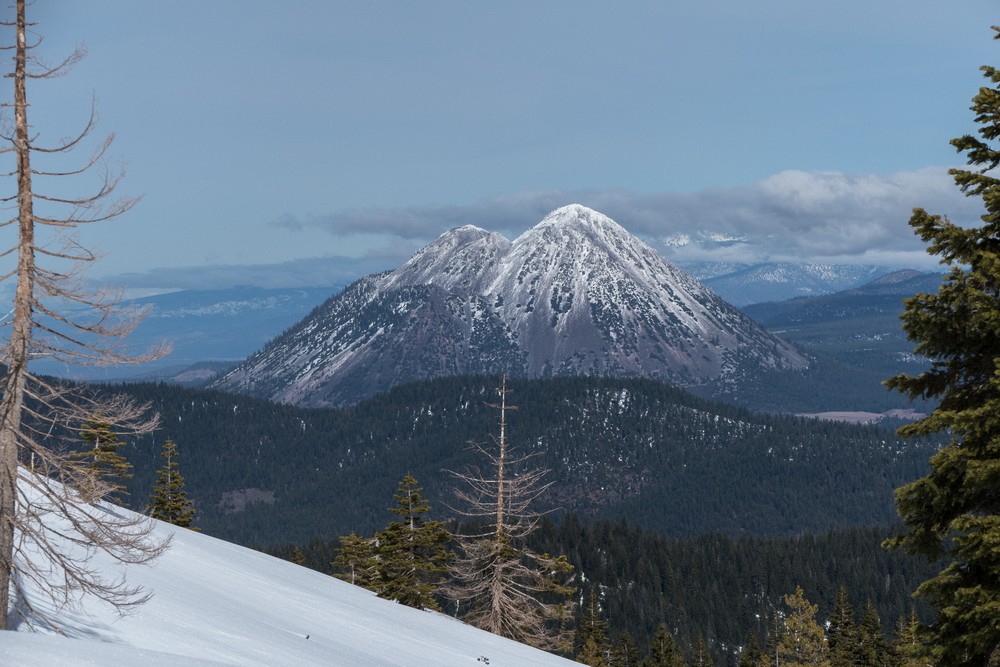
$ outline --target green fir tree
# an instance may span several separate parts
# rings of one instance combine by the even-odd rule
[[[650,646],[650,656],[646,663],[647,667],[687,667],[687,664],[678,648],[673,635],[669,632],[665,623],[661,623],[658,627]]]
[[[968,196],[980,198],[985,209],[980,226],[954,224],[944,217],[915,208],[909,225],[950,270],[936,294],[919,294],[905,301],[903,325],[917,352],[932,361],[930,369],[918,375],[900,374],[886,381],[887,386],[913,397],[939,401],[928,417],[900,429],[900,435],[915,436],[941,432],[951,435],[951,441],[930,459],[930,474],[897,490],[896,504],[907,532],[887,541],[887,546],[945,564],[938,574],[920,585],[915,594],[928,600],[938,612],[928,631],[942,665],[987,665],[992,657],[1000,658],[1000,513],[1000,319],[1000,180],[996,169],[1000,162],[1000,69],[982,67],[986,82],[973,99],[972,109],[979,127],[977,136],[965,135],[950,142],[959,152],[965,152],[969,169],[950,169],[954,182]],[[1000,40],[1000,28],[994,26],[995,38]]]
[[[177,526],[199,530],[198,528],[190,528],[196,514],[192,501],[187,496],[184,479],[179,470],[177,448],[173,440],[167,439],[162,446],[161,457],[164,462],[158,473],[146,512],[150,517],[170,523]]]
[[[814,617],[819,607],[806,600],[802,587],[797,587],[793,594],[784,596],[784,601],[789,610],[784,620],[784,632],[779,642],[778,653],[782,667],[831,667],[827,652],[824,631]]]
[[[120,451],[124,444],[108,423],[101,421],[89,421],[79,430],[86,449],[71,453],[69,458],[75,461],[82,467],[90,470],[93,474],[95,482],[110,485],[110,491],[102,496],[114,502],[122,502],[126,493],[124,481],[133,477],[132,466]],[[87,496],[89,490],[81,490]]]
[[[921,637],[921,625],[915,610],[911,610],[909,617],[900,617],[897,623],[897,637],[892,646],[894,658],[894,667],[936,667],[937,663],[932,656],[931,649],[927,642]]]
[[[579,624],[576,635],[579,648],[576,653],[576,661],[591,667],[609,667],[610,643],[608,637],[608,623],[600,616],[600,608],[595,589],[591,588],[584,611],[584,615]]]
[[[703,635],[699,632],[697,636],[694,649],[689,663],[690,667],[714,667],[714,663],[707,643]]]
[[[376,563],[374,549],[374,539],[365,539],[354,533],[339,538],[340,545],[337,551],[337,556],[330,564],[334,570],[335,576],[352,584],[373,590],[376,577]]]
[[[391,523],[377,536],[377,566],[378,574],[375,589],[379,597],[395,600],[402,604],[420,609],[440,609],[433,596],[443,582],[448,571],[448,563],[452,556],[447,547],[451,537],[441,521],[426,521],[424,515],[431,510],[429,502],[420,496],[422,490],[411,475],[407,474],[400,483],[395,499],[398,505],[389,509],[401,519]]]
[[[849,600],[846,587],[840,585],[829,619],[827,631],[827,642],[831,667],[855,667],[860,649],[859,644],[859,630],[854,620],[854,610]]]
[[[872,667],[892,667],[892,661],[889,647],[885,639],[883,626],[876,610],[871,600],[869,599],[862,613],[861,621],[858,626],[858,644],[859,664]]]
[[[610,667],[641,667],[641,660],[635,640],[628,630],[624,630],[613,644],[611,654]]]
[[[750,632],[747,642],[740,652],[738,667],[767,667],[768,661],[765,652],[761,649],[756,632]]]
[[[769,666],[771,665],[780,666],[781,662],[781,648],[782,642],[785,632],[784,615],[781,613],[775,613],[771,620],[764,651],[766,660],[765,664]]]
[[[304,553],[301,548],[297,545],[293,545],[290,557],[291,562],[295,563],[297,565],[302,566],[306,566],[306,558]]]

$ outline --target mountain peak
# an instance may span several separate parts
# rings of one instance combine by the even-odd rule
[[[513,241],[512,255],[533,253],[540,249],[547,257],[547,263],[590,261],[594,252],[609,253],[617,258],[614,262],[632,263],[637,255],[656,254],[653,250],[609,217],[597,211],[579,204],[572,204],[553,210],[540,222]],[[527,261],[522,257],[515,261]]]
[[[402,382],[445,375],[504,372],[515,376],[600,375],[653,377],[688,386],[765,369],[803,368],[807,360],[675,267],[609,217],[576,203],[555,210],[513,242],[469,225],[451,230],[418,252],[396,271],[345,291],[284,340],[277,341],[217,383],[219,387],[240,386],[243,377],[251,377],[270,398],[310,405],[328,405],[349,402]]]
[[[550,227],[567,228],[579,227],[592,228],[616,228],[627,234],[625,230],[613,220],[607,216],[595,210],[579,204],[571,204],[556,209],[549,213],[541,222],[536,225],[535,229]]]
[[[478,283],[507,251],[512,243],[498,233],[488,231],[473,225],[465,225],[446,232],[412,256],[405,264],[386,277],[383,288],[411,285],[436,284],[446,288],[469,287],[474,283]]]
[[[477,238],[489,235],[491,233],[486,230],[471,224],[467,224],[448,231],[443,236],[455,236],[461,238]]]
[[[550,221],[572,222],[573,221],[586,221],[586,222],[610,220],[607,216],[595,210],[580,204],[574,203],[557,208],[552,211],[543,219],[542,223]]]

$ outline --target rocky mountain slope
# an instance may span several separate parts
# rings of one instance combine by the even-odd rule
[[[606,216],[577,204],[557,209],[513,242],[470,225],[447,232],[395,271],[360,279],[215,383],[215,387],[307,406],[344,405],[408,381],[469,373],[503,373],[529,377],[581,375],[644,376],[690,386],[713,381],[738,381],[742,374],[767,369],[804,368],[807,362],[788,344],[769,333],[685,273],[663,260],[655,251]]]

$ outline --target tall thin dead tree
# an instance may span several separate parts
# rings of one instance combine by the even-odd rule
[[[120,351],[121,338],[135,326],[135,318],[119,312],[115,296],[86,290],[81,271],[98,256],[79,243],[75,235],[79,226],[113,218],[130,209],[137,200],[112,197],[123,171],[108,168],[105,158],[113,137],[107,137],[88,158],[70,169],[48,166],[84,145],[94,128],[93,106],[82,131],[72,138],[44,146],[28,121],[27,80],[53,79],[66,73],[84,54],[78,49],[56,65],[47,65],[35,53],[41,41],[25,18],[25,0],[16,0],[16,20],[0,24],[14,31],[13,71],[5,75],[13,80],[13,101],[2,106],[13,111],[13,124],[6,115],[1,138],[10,144],[0,152],[14,158],[12,168],[5,176],[16,184],[16,191],[2,199],[15,213],[0,226],[10,232],[11,243],[0,255],[8,263],[0,281],[15,282],[13,308],[3,319],[2,379],[0,403],[0,628],[7,628],[12,592],[21,618],[29,621],[37,612],[25,593],[30,583],[58,604],[70,603],[83,594],[95,595],[123,611],[145,599],[145,594],[119,578],[104,578],[87,563],[95,552],[104,552],[124,563],[146,562],[160,554],[166,545],[151,539],[152,523],[136,514],[118,511],[100,501],[112,488],[89,467],[74,462],[60,445],[59,436],[76,439],[88,423],[99,421],[123,435],[146,432],[155,425],[142,407],[120,397],[109,398],[32,374],[29,362],[44,356],[69,363],[96,364],[137,361]],[[66,196],[64,184],[91,178],[92,194],[82,197]]]
[[[455,491],[461,506],[456,511],[484,528],[476,533],[455,535],[460,550],[452,565],[452,581],[441,590],[444,595],[454,601],[463,619],[479,628],[550,651],[563,652],[571,649],[572,588],[569,584],[572,568],[565,558],[535,553],[525,546],[525,539],[536,529],[541,515],[532,509],[532,503],[552,484],[543,481],[548,471],[530,466],[531,455],[515,455],[507,439],[507,412],[517,408],[507,404],[507,380],[504,376],[499,389],[499,403],[493,405],[499,412],[499,435],[489,448],[473,442],[471,447],[488,462],[485,467],[454,474],[463,487]]]

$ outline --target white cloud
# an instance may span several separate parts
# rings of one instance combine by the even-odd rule
[[[454,227],[469,223],[513,237],[539,221],[548,211],[568,203],[579,202],[609,215],[633,233],[657,245],[685,255],[716,255],[729,261],[801,260],[866,262],[875,257],[921,258],[926,264],[923,245],[906,224],[915,206],[947,215],[960,224],[975,221],[981,212],[980,204],[961,195],[944,169],[929,168],[886,175],[855,175],[838,172],[784,171],[748,187],[710,190],[692,193],[637,193],[621,190],[583,191],[550,190],[515,193],[464,206],[428,206],[343,212],[310,221],[334,234],[386,233],[425,242]]]
[[[524,191],[506,194],[469,205],[438,205],[352,210],[302,218],[286,216],[272,224],[291,230],[319,229],[342,239],[367,239],[367,250],[354,257],[315,257],[275,264],[167,268],[115,278],[131,288],[213,288],[246,284],[271,287],[341,284],[363,275],[399,266],[418,248],[451,228],[471,224],[513,238],[538,222],[550,211],[568,203],[580,203],[609,215],[634,234],[658,248],[670,260],[679,262],[706,261],[749,263],[771,261],[873,264],[927,268],[937,265],[907,224],[914,206],[945,215],[958,224],[975,224],[982,212],[980,201],[962,195],[944,169],[929,168],[886,175],[857,175],[834,172],[783,171],[751,186],[686,193],[637,193],[624,190],[571,191],[567,190]]]

